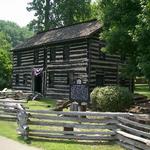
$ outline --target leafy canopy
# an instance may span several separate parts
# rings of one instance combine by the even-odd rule
[[[35,15],[35,19],[30,22],[29,27],[35,31],[36,32],[44,30],[49,30],[47,29],[52,28],[64,25],[69,25],[77,22],[86,20],[90,17],[91,13],[91,5],[90,7],[91,0],[33,0],[32,2],[28,3],[27,11],[33,11],[35,12],[34,17]]]
[[[12,69],[12,65],[10,57],[9,50],[11,46],[9,42],[8,42],[4,33],[0,32],[0,44],[1,42],[0,47],[0,90],[4,88],[4,87],[8,87],[10,84],[11,75]]]
[[[13,22],[8,21],[0,20],[0,32],[3,32],[5,35],[8,42],[11,43],[12,47],[14,47],[18,44],[19,44],[27,38],[28,38],[33,35],[33,32],[29,31],[27,27],[22,27],[22,28],[15,23]]]

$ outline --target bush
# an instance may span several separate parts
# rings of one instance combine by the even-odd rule
[[[133,97],[132,93],[128,90],[128,88],[116,86],[108,86],[104,87],[97,87],[92,91],[91,96],[92,103],[94,110],[105,111],[117,112],[118,111],[125,111],[125,109],[129,108],[133,102]]]

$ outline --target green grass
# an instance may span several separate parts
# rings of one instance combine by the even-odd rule
[[[17,127],[17,124],[14,122],[0,121],[0,135],[14,140],[18,141],[22,143],[26,143],[26,144],[40,148],[43,150],[84,150],[82,149],[91,150],[124,150],[123,148],[113,142],[107,142],[95,143],[79,142],[71,140],[55,140],[53,139],[48,141],[32,140],[25,142],[19,135],[18,136],[16,131]],[[41,100],[39,101],[29,101],[27,105],[30,109],[49,109],[53,108],[56,104],[55,101],[49,100]]]
[[[25,105],[28,107],[33,110],[42,110],[42,109],[46,110],[54,108],[56,105],[56,101],[54,100],[45,99],[43,100],[38,100],[34,101],[36,100],[32,101],[27,101],[29,102]]]
[[[135,93],[143,94],[144,95],[150,98],[150,92],[149,88],[147,84],[136,84],[135,87]]]

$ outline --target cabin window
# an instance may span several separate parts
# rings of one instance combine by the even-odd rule
[[[16,76],[15,83],[17,87],[19,84],[19,74],[16,74]]]
[[[54,61],[56,57],[56,52],[55,48],[52,48],[50,51],[50,61]]]
[[[69,45],[65,45],[67,46],[64,46],[63,53],[63,60],[65,61],[69,60]]]
[[[39,52],[40,51],[36,50],[34,52],[34,64],[37,64],[39,61]]]
[[[101,60],[105,60],[106,56],[106,54],[104,52],[100,51],[99,52],[99,57]]]
[[[104,86],[104,74],[97,74],[96,77],[96,86]]]
[[[69,85],[73,83],[74,77],[73,72],[69,72],[68,74],[67,72],[67,85]]]
[[[21,66],[21,53],[20,52],[16,54],[17,60],[17,66]]]
[[[23,76],[23,85],[26,86],[27,86],[28,80],[28,76],[29,75],[25,74]]]
[[[49,79],[48,86],[49,88],[53,87],[54,81],[54,73],[50,72],[49,73]]]

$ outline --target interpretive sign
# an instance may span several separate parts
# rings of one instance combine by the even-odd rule
[[[80,102],[88,102],[89,100],[89,89],[87,85],[85,84],[72,84],[70,87],[70,100]]]

